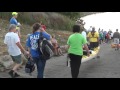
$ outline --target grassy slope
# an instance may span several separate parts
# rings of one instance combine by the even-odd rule
[[[0,33],[0,55],[4,55],[7,54],[7,48],[4,44],[3,39],[4,41],[4,37],[5,35],[8,31],[7,26],[8,28],[9,22],[8,21],[0,19],[0,30],[1,28]],[[65,45],[69,36],[71,33],[67,31],[63,31],[57,30],[47,29],[47,32],[51,34],[55,34],[56,35],[56,39],[57,39],[60,45]],[[31,26],[22,24],[21,31],[22,36],[21,41],[22,45],[25,46],[25,42],[27,37],[27,34],[31,33],[32,29],[32,27]]]
[[[68,17],[63,15],[62,15],[58,13],[52,12],[19,12],[19,14],[17,20],[22,23],[30,25],[32,25],[36,22],[41,22],[41,21],[49,28],[56,29],[67,30],[69,31],[74,24],[76,22],[72,20]],[[0,18],[7,20],[8,20],[12,17],[11,13],[13,12],[1,12],[0,14]]]

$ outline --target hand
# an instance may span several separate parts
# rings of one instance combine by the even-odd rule
[[[90,55],[90,53],[88,51],[87,54],[88,58]]]
[[[28,51],[24,51],[24,54],[28,56],[30,53]]]
[[[31,58],[32,58],[31,54],[30,54],[26,57]]]
[[[18,21],[18,26],[22,26],[21,25]]]
[[[41,28],[41,32],[45,32],[44,28]]]

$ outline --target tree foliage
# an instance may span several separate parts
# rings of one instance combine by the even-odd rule
[[[59,13],[64,15],[70,18],[71,19],[75,19],[80,17],[80,12],[59,12]]]

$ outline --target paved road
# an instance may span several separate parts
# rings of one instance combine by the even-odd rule
[[[109,44],[103,44],[102,46],[101,44],[101,49],[99,55],[100,55],[100,59],[93,59],[89,61],[82,63],[80,70],[79,78],[120,78],[120,60],[119,55],[120,57],[120,51],[115,51],[115,50],[111,48]],[[55,57],[48,61],[45,69],[45,77],[48,78],[71,78],[70,69],[69,67],[66,67],[66,55],[64,56],[62,56],[58,58],[59,57]],[[24,72],[24,68],[19,71],[22,77],[20,78],[36,78],[37,72],[35,71],[32,76],[29,75]],[[10,78],[10,76],[6,73],[8,72],[3,72],[5,73],[0,73],[0,78]]]

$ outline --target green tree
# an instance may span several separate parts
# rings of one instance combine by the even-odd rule
[[[59,13],[64,15],[70,18],[70,19],[74,19],[74,20],[80,17],[80,12],[59,12]]]

